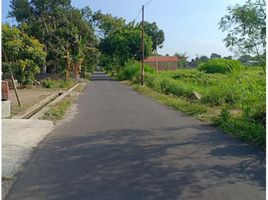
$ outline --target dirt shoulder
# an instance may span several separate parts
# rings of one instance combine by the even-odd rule
[[[11,115],[13,116],[17,114],[23,113],[30,107],[42,100],[48,96],[58,92],[60,92],[60,90],[58,89],[50,89],[38,87],[34,88],[30,88],[18,89],[18,94],[22,105],[23,106],[19,107],[14,90],[10,90],[11,110]]]

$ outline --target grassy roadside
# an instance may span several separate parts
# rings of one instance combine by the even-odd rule
[[[66,112],[71,106],[77,98],[77,96],[66,96],[66,97],[55,105],[49,107],[49,110],[43,115],[42,119],[49,120],[53,121],[55,123],[58,121],[63,119]],[[88,82],[85,82],[81,83],[72,91],[77,93],[81,93],[84,91],[85,87]]]
[[[70,107],[75,100],[76,98],[71,96],[67,96],[69,97],[66,97],[55,105],[49,107],[49,110],[43,115],[42,119],[49,120],[53,121],[55,123],[63,118],[66,112]]]
[[[249,143],[259,147],[265,150],[265,131],[263,126],[253,123],[248,122],[241,119],[238,119],[233,115],[228,112],[221,112],[221,109],[216,107],[210,107],[193,100],[194,101],[188,101],[190,100],[183,97],[179,97],[171,95],[167,95],[158,92],[146,86],[141,86],[133,83],[129,81],[123,81],[122,83],[130,86],[136,91],[142,94],[150,97],[163,104],[173,108],[186,114],[194,117],[200,120],[217,126],[227,133],[243,140]],[[247,134],[250,132],[252,134]]]
[[[133,84],[129,81],[124,81],[123,84],[126,84],[130,86],[136,91],[142,94],[150,97],[161,103],[173,108],[184,113],[188,115],[193,116],[200,120],[208,123],[212,122],[214,117],[218,116],[220,112],[221,111],[216,108],[212,109],[212,108],[205,105],[197,102],[198,101],[191,101],[191,102],[185,98],[181,97],[177,97],[172,95],[167,95],[157,92],[150,88],[146,86],[142,86],[135,84]]]
[[[45,88],[58,89],[62,89],[67,90],[73,86],[77,83],[76,80],[72,79],[68,80],[69,81],[61,80],[56,80],[46,79],[42,81],[42,86]]]

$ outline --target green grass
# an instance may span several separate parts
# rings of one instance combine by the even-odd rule
[[[226,132],[245,141],[258,146],[262,148],[265,148],[266,144],[266,127],[261,124],[252,122],[242,117],[237,117],[231,116],[229,111],[224,109],[223,109],[221,113],[218,117],[214,119],[214,123],[220,127]]]
[[[74,100],[73,98],[69,97],[65,97],[64,99],[55,105],[49,107],[49,110],[43,115],[42,119],[50,120],[54,122],[58,121],[62,119],[63,119],[64,115],[68,109],[71,105]]]
[[[263,148],[265,147],[266,108],[266,78],[263,70],[259,67],[245,67],[241,66],[240,70],[235,70],[226,74],[218,73],[207,73],[194,69],[182,69],[174,71],[163,71],[158,74],[154,73],[145,73],[145,87],[134,85],[134,89],[141,93],[149,96],[166,105],[170,106],[187,114],[202,120],[212,122],[227,132],[247,142]],[[134,77],[139,76],[139,70],[129,72],[127,77],[132,77],[126,79],[131,80],[133,84],[138,83]],[[193,92],[198,92],[201,96],[201,100],[193,100],[192,97]],[[228,117],[222,118],[226,110],[229,114]]]
[[[72,79],[66,81],[64,80],[56,80],[46,79],[42,81],[42,86],[46,88],[62,89],[67,89],[69,88],[76,83],[76,81]]]
[[[205,105],[201,104],[197,102],[191,102],[186,99],[186,98],[167,95],[157,92],[150,88],[146,86],[142,86],[135,84],[131,86],[133,87],[133,89],[140,93],[145,95],[151,97],[161,103],[176,109],[177,110],[181,111],[189,115],[194,116],[203,121],[210,122],[212,118],[214,118],[217,114],[217,109],[212,109],[209,107]]]
[[[211,59],[206,62],[200,64],[200,65],[198,68],[198,70],[203,71],[206,73],[219,73],[226,74],[234,71],[238,71],[241,69],[241,65],[239,61],[235,60],[231,60],[219,58],[217,59]]]

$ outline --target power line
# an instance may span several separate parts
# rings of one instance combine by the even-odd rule
[[[140,15],[142,11],[142,9],[140,9],[137,15],[134,20],[135,22],[136,20]]]
[[[140,15],[142,11],[142,9],[140,9],[137,15],[134,19],[135,22],[136,20]],[[150,0],[143,6],[145,7],[153,1],[154,0]]]
[[[151,0],[147,2],[144,6],[145,7],[153,1],[154,0]]]

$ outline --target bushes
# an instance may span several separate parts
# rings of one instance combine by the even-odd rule
[[[190,97],[193,91],[193,88],[190,86],[186,84],[184,84],[178,81],[174,80],[170,78],[163,78],[161,79],[160,80],[160,87],[162,92],[166,94],[172,94],[176,96],[179,96]]]
[[[231,106],[238,105],[241,100],[241,91],[238,85],[233,84],[229,83],[232,81],[226,79],[225,78],[226,82],[222,81],[219,81],[218,85],[214,85],[206,88],[203,93],[201,102],[207,104],[214,106],[220,106],[226,104]]]
[[[51,80],[50,78],[46,78],[46,79],[42,81],[42,86],[46,88],[58,88],[65,89],[71,87],[71,84],[72,86],[75,82],[75,81],[70,79],[70,80],[67,81],[63,80]]]
[[[132,65],[126,66],[124,69],[119,72],[118,77],[121,80],[133,80],[134,76],[135,76],[139,73],[140,69],[140,66],[138,64],[134,64]]]
[[[238,137],[248,142],[256,145],[260,147],[265,147],[266,145],[266,133],[265,126],[261,124],[254,122],[248,121],[246,118],[242,117],[232,117],[228,110],[224,109],[223,110],[219,116],[219,117],[215,119],[215,123],[226,131],[237,137]]]
[[[125,66],[118,74],[117,78],[120,80],[128,80],[136,82],[140,79],[141,65],[139,62],[135,61],[130,61],[132,62],[128,62]],[[153,70],[150,66],[144,65],[144,69],[145,73],[151,74],[154,73],[154,68]]]
[[[51,79],[48,78],[46,79],[42,82],[42,86],[46,88],[52,88],[53,87],[53,83]]]
[[[2,27],[2,53],[3,57],[2,68],[3,73],[9,73],[10,69],[14,72],[14,76],[18,79],[19,83],[26,84],[33,84],[34,80],[34,75],[40,72],[40,67],[44,64],[46,56],[46,52],[44,52],[44,45],[40,43],[37,39],[33,38],[22,32],[17,28],[4,24]]]
[[[180,80],[176,80],[170,77],[163,75],[159,74],[158,76],[153,74],[151,75],[147,75],[145,78],[145,84],[149,87],[159,92],[161,92],[165,94],[170,94],[180,97],[178,96],[182,96],[188,98],[192,97],[193,91],[199,92],[202,90],[201,88],[194,85],[189,82],[185,82]]]
[[[237,71],[239,71],[241,68],[240,62],[236,60],[218,59],[212,59],[205,62],[200,64],[200,65],[198,68],[198,70],[203,71],[207,73],[219,73],[226,74],[230,72]]]

